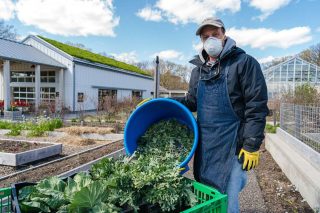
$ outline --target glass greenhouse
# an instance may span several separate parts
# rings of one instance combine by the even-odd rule
[[[268,95],[269,99],[276,97],[289,90],[293,91],[296,86],[307,83],[311,85],[316,86],[319,90],[320,84],[320,67],[314,64],[312,64],[298,57],[294,57],[290,59],[275,66],[269,68],[263,71],[266,81],[268,89]]]

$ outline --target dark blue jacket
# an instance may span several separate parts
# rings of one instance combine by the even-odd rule
[[[267,116],[269,112],[267,105],[268,100],[266,83],[259,64],[253,57],[247,54],[240,48],[236,47],[235,43],[231,38],[227,38],[225,46],[218,61],[213,67],[207,66],[205,60],[207,57],[207,53],[203,50],[200,56],[198,55],[189,62],[196,66],[192,71],[189,86],[187,97],[173,98],[189,108],[193,112],[197,111],[197,88],[199,77],[199,71],[201,66],[202,72],[207,72],[209,76],[213,69],[214,71],[220,63],[220,69],[225,69],[226,65],[230,66],[228,78],[228,90],[231,103],[235,112],[241,120],[241,124],[238,133],[238,139],[236,155],[237,155],[242,147],[246,150],[251,152],[259,150],[261,144],[264,138],[264,130]]]

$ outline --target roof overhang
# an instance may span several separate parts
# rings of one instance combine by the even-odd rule
[[[136,73],[119,68],[113,67],[114,66],[109,66],[104,64],[92,62],[82,59],[78,58],[74,58],[74,63],[89,66],[99,68],[114,72],[119,73],[127,74],[128,75],[132,75],[134,76],[143,78],[148,79],[153,81],[153,77]]]

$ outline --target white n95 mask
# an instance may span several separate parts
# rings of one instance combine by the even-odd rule
[[[204,43],[204,49],[207,53],[209,56],[213,57],[217,57],[221,52],[223,48],[223,42],[222,40],[215,37],[209,37]]]

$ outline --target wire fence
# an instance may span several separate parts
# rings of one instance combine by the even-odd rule
[[[281,103],[280,110],[280,127],[287,132],[293,136],[297,138],[312,148],[316,151],[320,153],[320,106],[311,106],[297,105],[285,103]]]

